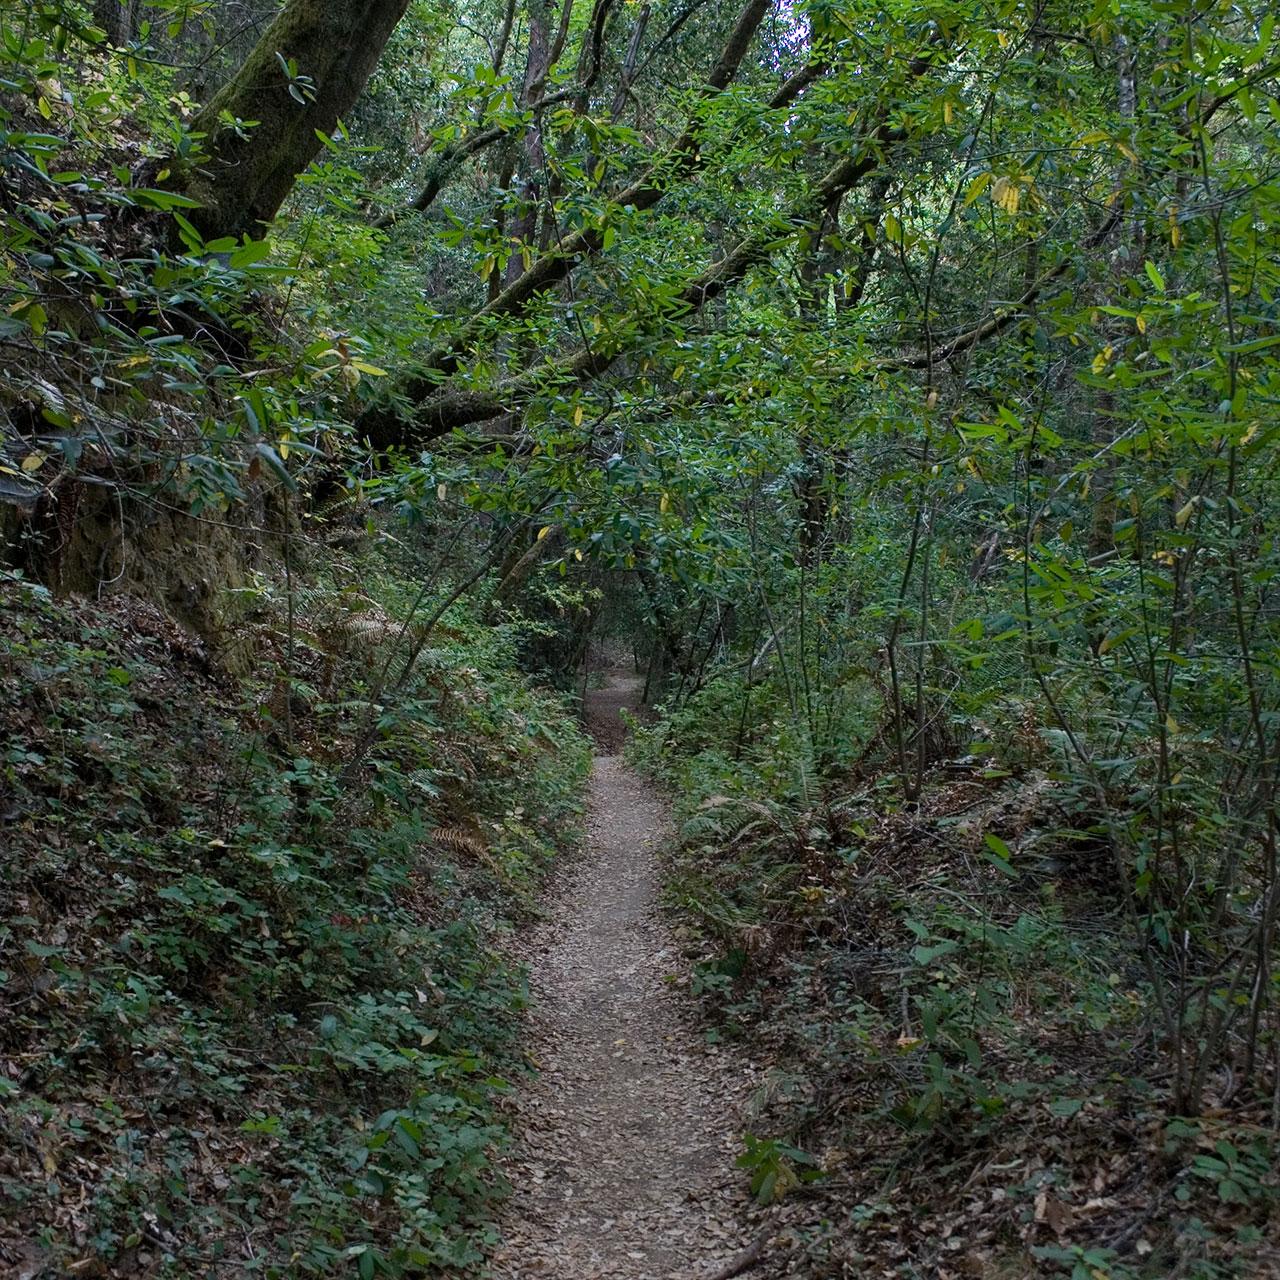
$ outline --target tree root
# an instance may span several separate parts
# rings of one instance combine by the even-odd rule
[[[764,1233],[758,1239],[719,1270],[707,1276],[703,1280],[732,1280],[752,1268],[762,1255],[771,1233]]]

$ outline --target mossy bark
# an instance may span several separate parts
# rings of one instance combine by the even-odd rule
[[[209,159],[190,177],[188,192],[203,203],[190,217],[205,238],[262,234],[262,226],[274,217],[296,181],[320,149],[317,131],[330,135],[363,91],[391,34],[407,9],[408,0],[290,0],[262,37],[236,76],[212,98],[192,126],[204,135]],[[292,79],[285,67],[291,63],[297,67]]]

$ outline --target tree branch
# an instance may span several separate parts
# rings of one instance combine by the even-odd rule
[[[407,208],[382,214],[372,225],[384,230],[393,225],[408,212],[426,212],[467,159],[512,135],[528,125],[522,121],[520,126],[494,125],[452,142],[431,158],[426,179],[420,193]],[[526,113],[531,118],[553,106],[591,92],[603,66],[602,46],[605,23],[615,0],[597,0],[591,19],[590,34],[584,53],[584,74],[576,85],[548,94],[542,93],[541,87],[562,53],[567,29],[567,15],[573,0],[566,0],[561,23],[552,48],[547,70],[536,85],[539,97],[528,105]]]
[[[426,369],[453,372],[457,358],[492,319],[520,314],[537,294],[564,280],[583,258],[599,253],[603,246],[604,229],[591,226],[569,236],[531,264],[528,270],[479,311],[447,345],[432,353],[424,362]],[[673,181],[689,173],[700,164],[699,127],[695,118],[689,121],[677,142],[631,186],[616,194],[610,203],[615,207],[644,211],[659,203]],[[748,0],[707,80],[703,99],[719,93],[732,81],[772,0]]]

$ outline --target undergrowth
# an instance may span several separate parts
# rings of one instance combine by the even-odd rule
[[[777,1202],[774,1249],[791,1241],[788,1275],[1064,1275],[1084,1280],[1280,1275],[1274,1242],[1280,1194],[1268,1117],[1208,1108],[1194,1120],[1170,1113],[1168,1082],[1140,957],[1127,942],[1110,861],[1055,766],[1046,735],[1027,723],[1001,723],[984,755],[937,763],[917,804],[904,803],[892,777],[846,765],[818,772],[770,680],[745,693],[737,678],[723,675],[633,739],[632,756],[669,785],[678,806],[681,836],[669,864],[668,898],[690,950],[689,986],[706,1006],[710,1035],[735,1041],[770,1065],[740,1162],[761,1202]],[[874,739],[874,713],[860,735]]]
[[[0,721],[5,725],[0,880],[0,1271],[25,1276],[462,1275],[477,1267],[492,1236],[488,1214],[502,1187],[491,1158],[503,1139],[502,1097],[523,1063],[515,1040],[526,980],[500,953],[506,923],[527,912],[545,867],[576,838],[587,746],[558,698],[534,690],[514,669],[514,631],[483,626],[460,604],[446,612],[395,699],[380,699],[375,676],[407,613],[412,588],[376,561],[332,564],[299,595],[298,627],[287,633],[283,589],[259,581],[241,606],[259,653],[255,679],[234,678],[161,611],[135,597],[64,601],[12,573],[0,581]]]

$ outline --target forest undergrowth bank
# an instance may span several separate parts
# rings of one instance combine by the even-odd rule
[[[631,757],[665,782],[676,801],[680,835],[668,862],[667,902],[691,957],[686,982],[705,1008],[709,1034],[772,1064],[753,1102],[739,1165],[762,1207],[768,1241],[761,1274],[811,1276],[1072,1276],[1073,1280],[1256,1277],[1280,1274],[1280,1184],[1270,1098],[1241,1106],[1231,1068],[1215,1070],[1200,1114],[1181,1116],[1173,1101],[1169,1058],[1140,953],[1125,930],[1114,865],[1092,815],[1082,815],[1052,749],[1053,733],[1029,705],[971,753],[935,762],[915,802],[904,802],[896,774],[871,762],[818,771],[776,676],[746,685],[740,667],[728,666],[632,741]],[[863,701],[863,735],[875,742],[874,696]]]
[[[142,597],[61,598],[10,571],[0,581],[0,719],[5,723],[0,918],[0,1271],[12,1277],[464,1274],[492,1246],[491,1210],[503,1190],[492,1160],[505,1135],[503,1096],[527,1067],[517,1037],[526,979],[503,955],[508,930],[528,916],[546,868],[576,840],[589,750],[559,696],[536,690],[515,667],[516,632],[490,628],[461,604],[445,612],[429,634],[413,619],[409,564],[369,551],[326,555],[320,576],[295,584],[300,621],[294,622],[282,583],[263,578],[237,603],[239,661],[250,644],[252,676],[234,675],[208,646]],[[403,663],[405,637],[420,650],[412,673],[391,692],[376,677]]]

